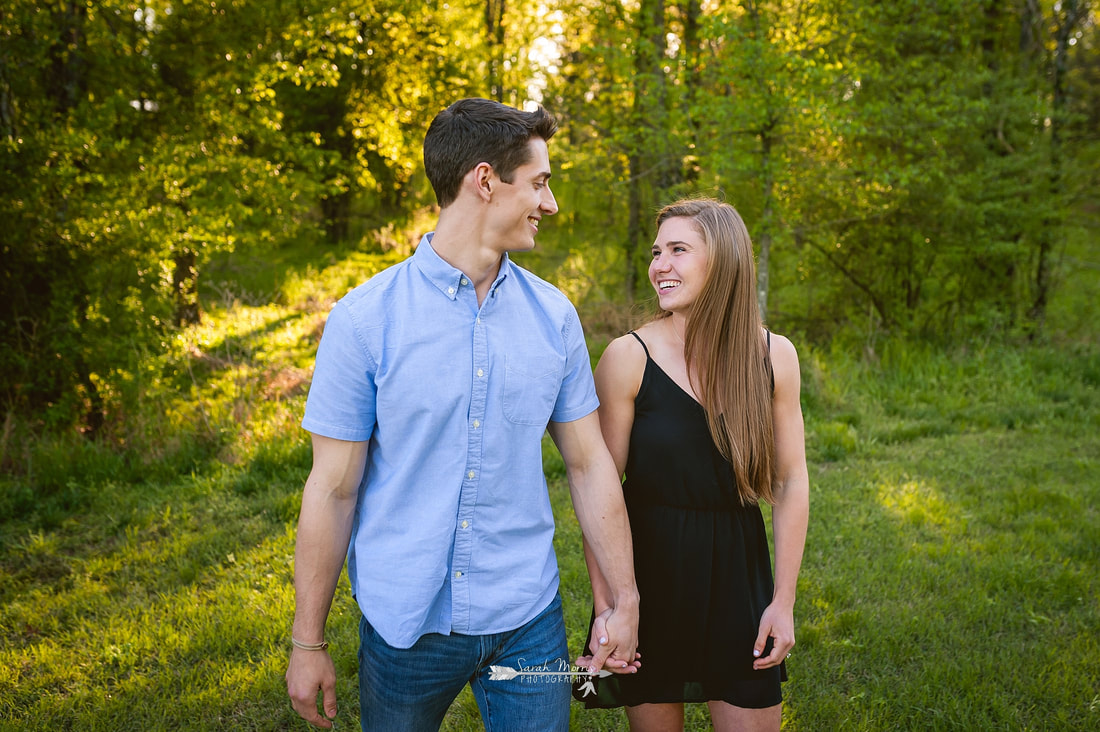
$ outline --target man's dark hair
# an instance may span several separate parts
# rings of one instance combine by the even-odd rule
[[[463,177],[479,163],[488,162],[501,180],[509,184],[516,169],[529,161],[528,140],[537,137],[548,142],[557,130],[557,123],[553,116],[540,106],[534,112],[526,112],[487,99],[467,98],[455,102],[436,116],[426,134],[423,147],[425,170],[441,207],[446,207],[457,198]]]

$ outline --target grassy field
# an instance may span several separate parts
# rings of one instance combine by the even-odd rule
[[[285,699],[283,682],[293,604],[291,582],[294,525],[311,452],[298,425],[316,339],[331,299],[393,259],[358,253],[305,264],[299,254],[272,255],[262,269],[226,260],[208,278],[210,306],[203,322],[152,354],[138,354],[126,384],[140,398],[112,413],[104,443],[31,434],[8,420],[0,440],[0,599],[0,730],[306,730]],[[796,614],[798,642],[790,662],[783,721],[787,730],[1084,730],[1100,728],[1100,351],[1094,346],[973,347],[948,353],[896,345],[857,355],[801,349],[812,495],[811,522]],[[559,525],[557,541],[571,647],[579,652],[589,611],[587,581],[560,460],[547,440],[546,467]],[[357,613],[343,580],[327,630],[340,677],[338,730],[358,729],[355,671]],[[587,712],[574,705],[574,730],[625,730],[622,712]],[[450,709],[445,730],[480,730],[479,714],[468,691]],[[596,316],[589,315],[594,353],[607,341]],[[705,710],[691,708],[688,728],[707,729]]]

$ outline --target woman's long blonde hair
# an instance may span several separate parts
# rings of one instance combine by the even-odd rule
[[[657,226],[672,218],[688,218],[702,236],[706,248],[707,270],[700,294],[690,309],[684,340],[685,357],[690,380],[705,409],[709,429],[716,446],[732,466],[737,490],[742,503],[773,502],[776,473],[772,403],[772,375],[770,355],[761,334],[762,322],[756,298],[755,268],[751,241],[745,224],[733,206],[711,199],[701,198],[681,200],[662,208],[657,217]]]

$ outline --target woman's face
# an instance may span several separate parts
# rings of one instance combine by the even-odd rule
[[[649,279],[657,293],[660,307],[668,312],[686,312],[701,292],[707,269],[707,252],[703,238],[691,219],[682,217],[669,218],[660,226],[652,248],[652,257],[649,268]]]

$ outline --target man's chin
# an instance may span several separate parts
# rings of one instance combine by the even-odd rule
[[[534,249],[537,244],[533,238],[526,241],[518,241],[509,247],[508,251],[513,252],[519,252],[530,251]]]

